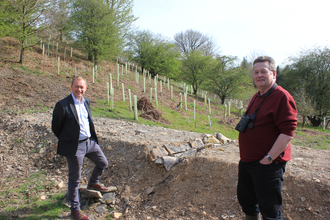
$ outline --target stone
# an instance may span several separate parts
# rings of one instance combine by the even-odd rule
[[[164,162],[163,158],[157,158],[155,161],[156,164],[164,164]]]
[[[157,159],[158,158],[162,158],[160,157],[167,156],[168,154],[168,153],[164,148],[160,147],[157,147],[153,148],[150,152],[151,158],[153,161]]]
[[[108,187],[108,192],[112,192],[117,191],[117,187],[115,186],[108,186],[107,189]]]
[[[164,156],[163,158],[165,167],[167,171],[169,171],[171,167],[175,164],[176,164],[180,162],[180,158],[169,156]]]
[[[47,151],[47,147],[42,147],[41,149],[40,147],[39,154],[42,158],[43,157],[46,155]]]
[[[173,146],[168,144],[166,144],[163,146],[170,154],[171,155],[182,152],[186,151],[180,147]]]
[[[69,199],[67,194],[66,193],[62,202],[64,205],[70,208],[71,207],[71,203]]]
[[[108,193],[104,193],[102,199],[100,200],[103,204],[104,203],[108,205],[117,203],[116,202],[116,194],[112,192]]]
[[[150,194],[155,192],[155,187],[150,187],[146,190],[146,194]]]
[[[179,146],[181,147],[180,148],[184,150],[185,151],[189,150],[192,148],[188,145],[184,144]]]
[[[64,183],[62,180],[61,182],[57,184],[57,188],[59,189],[63,188],[65,184]]]
[[[107,205],[106,204],[102,204],[98,206],[95,208],[95,211],[100,214],[103,214],[106,210]]]
[[[121,217],[122,215],[122,213],[117,212],[113,212],[112,215],[113,218],[117,219]]]
[[[195,154],[197,151],[197,149],[191,149],[185,152],[181,155],[181,158],[186,158],[193,154]]]
[[[46,200],[46,196],[44,195],[43,195],[39,198],[42,200]]]
[[[81,198],[80,201],[80,208],[83,210],[87,210],[89,207],[89,199],[87,198]]]
[[[86,188],[82,188],[81,187],[80,192],[85,194],[90,198],[102,198],[102,196],[101,192],[94,190],[90,190]]]
[[[101,200],[101,202],[107,204],[107,205],[114,204],[115,204],[116,199],[115,197],[115,193],[111,192],[109,193],[107,193],[103,194],[103,196]]]
[[[138,135],[142,133],[146,133],[148,131],[140,130],[135,130],[135,135]]]
[[[217,137],[218,140],[222,143],[228,143],[232,141],[232,140],[226,137],[220,133],[218,132],[216,137]]]
[[[203,143],[206,144],[218,144],[221,142],[213,136],[208,134],[204,136],[203,139]]]
[[[194,140],[189,142],[190,146],[195,149],[199,149],[203,147],[204,145],[203,141],[201,140],[203,139],[198,138]]]
[[[81,199],[82,198],[90,198],[87,194],[80,192]]]

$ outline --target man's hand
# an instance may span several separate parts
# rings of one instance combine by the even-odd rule
[[[269,161],[266,155],[262,160],[259,161],[259,163],[264,165],[268,165],[272,163],[272,161]]]

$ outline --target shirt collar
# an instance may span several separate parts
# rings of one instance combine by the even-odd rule
[[[80,103],[73,94],[72,92],[71,94],[75,104],[84,104],[85,100],[83,96],[82,101],[81,103]]]

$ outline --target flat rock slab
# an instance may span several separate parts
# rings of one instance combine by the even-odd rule
[[[86,188],[82,188],[80,189],[79,189],[81,193],[82,193],[86,195],[87,195],[88,198],[102,198],[102,193],[98,191],[94,190],[91,190]]]
[[[203,140],[204,144],[218,144],[221,142],[213,136],[208,134],[205,136],[204,136]]]
[[[167,171],[169,171],[171,167],[175,164],[176,164],[180,162],[180,158],[176,157],[168,156],[164,156],[163,158],[165,167]]]
[[[150,152],[150,154],[153,160],[156,160],[158,158],[162,158],[160,157],[167,156],[168,154],[168,152],[162,147],[157,147],[153,148]]]
[[[182,148],[179,146],[180,147],[169,145],[171,144],[166,144],[162,147],[166,148],[167,151],[172,155],[178,153],[180,153],[186,151],[186,148]]]
[[[107,205],[106,204],[102,204],[98,206],[95,208],[95,211],[100,214],[102,214],[106,211]]]
[[[190,141],[190,144],[192,148],[199,149],[203,147],[204,145],[203,141],[201,140],[203,139],[198,138],[192,141]]]
[[[108,192],[112,192],[117,191],[117,187],[115,186],[111,186],[107,187],[109,189]]]
[[[181,158],[186,158],[190,156],[191,155],[195,154],[197,151],[197,149],[191,149],[185,152],[181,155]]]

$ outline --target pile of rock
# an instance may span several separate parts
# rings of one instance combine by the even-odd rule
[[[95,212],[96,212],[101,215],[110,210],[112,210],[116,202],[116,195],[115,191],[117,191],[117,187],[113,186],[108,187],[109,191],[110,192],[102,193],[99,191],[87,189],[87,185],[81,185],[79,186],[80,206],[81,210],[86,210],[92,208],[94,208]],[[70,202],[68,198],[67,193],[64,198],[63,203],[70,208],[71,206]],[[117,218],[118,218],[123,214],[118,212],[112,211],[111,213],[112,217]]]
[[[219,133],[213,135],[207,134],[202,137],[204,138],[198,138],[190,141],[184,144],[178,146],[174,146],[169,144],[166,144],[161,147],[155,147],[150,151],[149,155],[152,161],[153,161],[157,164],[163,164],[168,172],[172,166],[182,161],[186,158],[197,153],[198,152],[203,149],[211,147],[218,148],[221,150],[221,145],[227,143],[231,142],[232,140]]]

